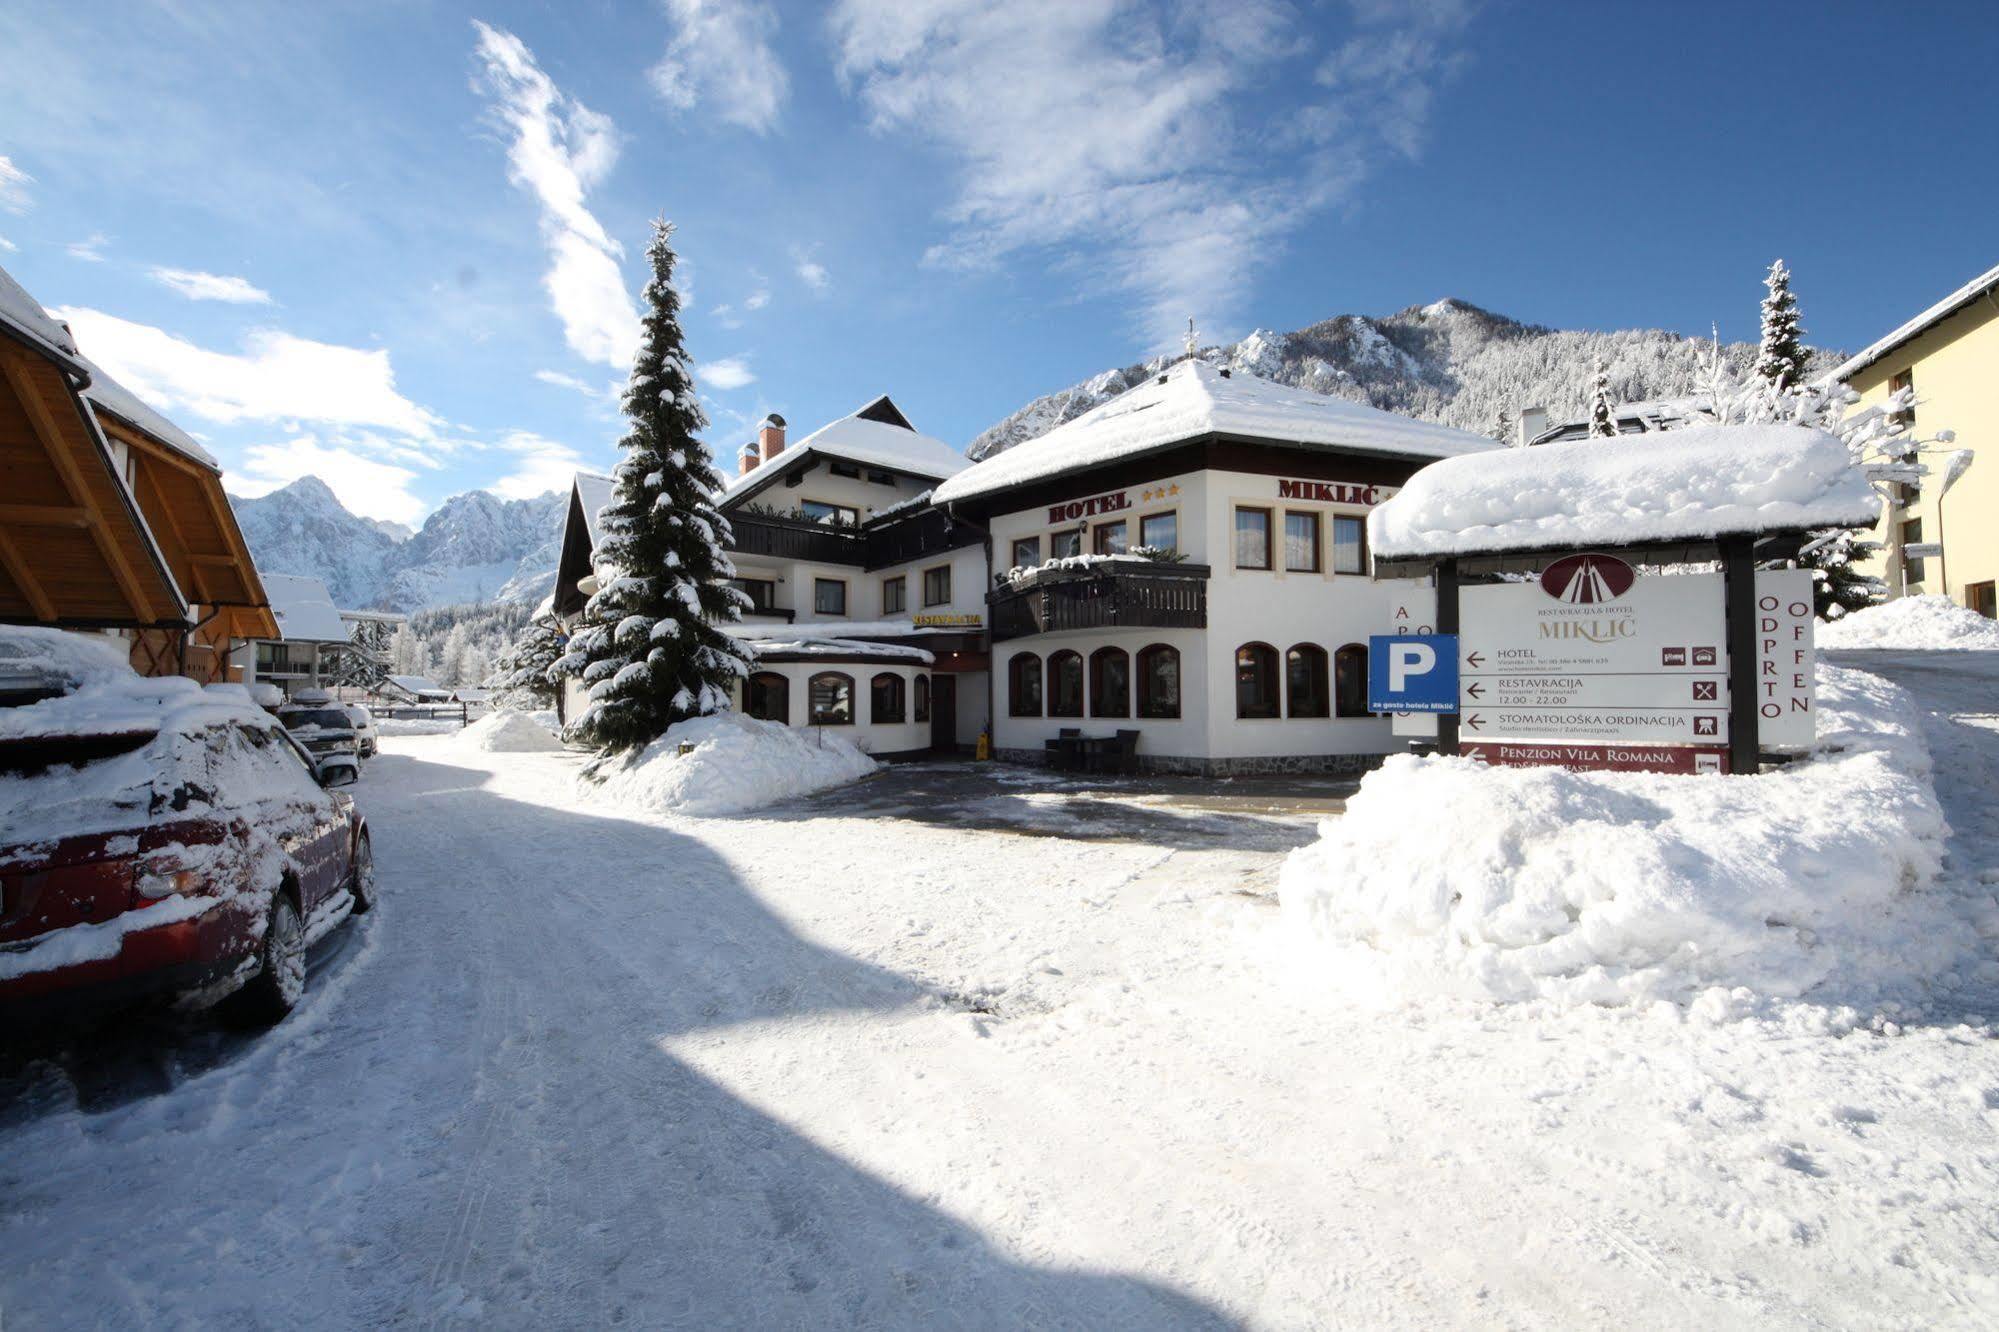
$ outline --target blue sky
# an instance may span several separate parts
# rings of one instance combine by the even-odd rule
[[[1454,297],[1559,328],[1651,326],[1752,337],[1762,269],[1779,254],[1790,262],[1814,342],[1856,348],[1993,263],[1999,99],[1987,74],[1999,52],[1999,23],[1988,5],[1533,4],[1470,0],[1239,0],[1234,4],[1081,0],[879,0],[518,4],[121,5],[13,2],[0,11],[0,264],[71,321],[86,350],[210,443],[245,494],[316,472],[356,511],[410,522],[461,489],[533,494],[611,460],[648,218],[676,220],[689,300],[686,328],[723,458],[772,409],[803,431],[890,391],[923,429],[959,445],[1028,398],[1164,346],[1190,313],[1211,340]]]

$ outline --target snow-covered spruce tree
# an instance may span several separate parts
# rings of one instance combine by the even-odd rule
[[[1510,413],[1503,407],[1498,410],[1490,437],[1501,443],[1510,445],[1514,443],[1515,430]]]
[[[1615,438],[1618,432],[1615,416],[1615,405],[1611,399],[1608,371],[1602,362],[1598,361],[1595,365],[1593,375],[1589,435],[1593,438]]]
[[[1790,288],[1790,273],[1781,257],[1773,263],[1763,283],[1769,292],[1762,302],[1759,349],[1754,368],[1756,374],[1782,388],[1797,389],[1806,382],[1807,352],[1802,340],[1805,331],[1801,326],[1797,301]]]
[[[531,622],[497,657],[486,685],[498,691],[495,702],[498,707],[520,710],[529,710],[553,707],[557,700],[558,685],[551,669],[563,655],[564,640],[556,630],[541,622]]]
[[[630,427],[622,441],[613,499],[598,515],[603,536],[593,558],[600,589],[591,598],[557,670],[582,679],[589,702],[566,729],[565,737],[608,754],[637,750],[676,722],[725,709],[732,681],[748,672],[748,663],[735,641],[714,626],[738,618],[748,599],[725,582],[735,571],[722,546],[729,529],[711,500],[721,485],[705,447],[694,437],[707,423],[698,405],[678,320],[680,299],[673,285],[672,225],[661,219],[646,250],[652,274],[644,292],[643,336],[623,399]]]

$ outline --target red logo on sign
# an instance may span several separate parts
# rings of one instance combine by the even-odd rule
[[[1627,592],[1636,580],[1636,573],[1629,564],[1615,557],[1602,554],[1585,554],[1565,557],[1554,562],[1541,575],[1540,582],[1544,592],[1558,601],[1575,604],[1593,604],[1611,601]]]

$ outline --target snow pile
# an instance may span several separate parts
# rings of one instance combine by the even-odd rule
[[[563,747],[559,739],[531,714],[514,711],[497,711],[465,727],[457,738],[460,744],[485,752],[559,752]]]
[[[1370,541],[1378,556],[1393,559],[1487,550],[1547,548],[1709,538],[1728,533],[1781,529],[1874,525],[1881,506],[1845,443],[1827,432],[1786,424],[1695,427],[1668,433],[1573,441],[1448,458],[1425,467],[1369,516]]]
[[[610,803],[645,814],[712,816],[739,813],[850,782],[873,773],[879,765],[850,741],[823,728],[795,728],[730,712],[680,722],[628,761],[614,764],[597,774],[596,793]],[[695,746],[688,754],[678,752],[683,743]]]
[[[1865,672],[1819,666],[1819,752],[1809,761],[1746,778],[1571,772],[1550,768],[1488,768],[1467,758],[1396,756],[1366,778],[1341,819],[1322,823],[1320,840],[1291,854],[1279,890],[1289,923],[1320,946],[1314,962],[1364,1001],[1388,1004],[1434,995],[1505,1001],[1547,1000],[1561,1006],[1670,1001],[1729,1011],[1751,998],[1859,1004],[1949,975],[1959,956],[1950,893],[1921,891],[1939,871],[1947,827],[1936,799],[1916,708],[1902,689]]]
[[[381,737],[399,737],[441,735],[451,734],[463,729],[463,724],[455,711],[449,716],[429,716],[394,718],[377,717],[375,724],[377,735]]]
[[[1817,625],[1816,642],[1819,649],[1974,650],[1999,650],[1999,623],[1939,595],[1905,597],[1851,613],[1836,621]]]

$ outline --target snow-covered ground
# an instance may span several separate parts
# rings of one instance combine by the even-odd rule
[[[1817,629],[1818,646],[1825,650],[1891,649],[1902,650],[1999,650],[1999,623],[1939,595],[1903,597],[1849,614]]]
[[[1313,838],[1315,816],[1218,786],[1210,799],[1163,798],[1142,782],[1093,795],[1036,772],[907,767],[742,819],[665,820],[584,803],[569,753],[492,753],[442,737],[389,738],[357,794],[373,822],[384,907],[333,938],[301,1012],[259,1039],[172,1026],[6,1068],[0,1101],[0,1305],[8,1325],[953,1326],[1990,1326],[1999,1292],[1999,996],[1958,990],[1954,1008],[1865,1015],[1849,1030],[1756,1016],[1714,1023],[1679,1010],[1426,1002],[1387,1012],[1361,1010],[1296,976],[1274,885],[1283,856]],[[1946,875],[1999,878],[1998,654],[1874,660],[1922,705],[1952,840]]]

